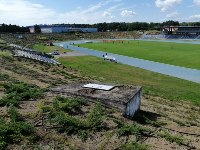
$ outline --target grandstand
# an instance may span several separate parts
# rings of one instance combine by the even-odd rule
[[[189,39],[196,40],[200,39],[200,26],[171,26],[167,27],[163,27],[161,34],[144,34],[142,37],[142,39]]]
[[[168,27],[164,27],[162,32],[163,32],[164,35],[167,35],[168,38],[172,38],[185,39],[200,39],[200,26],[170,26]]]
[[[164,27],[163,29],[163,33],[169,35],[173,35],[171,34],[176,35],[200,35],[200,26],[172,26],[168,27]]]
[[[46,56],[48,55],[40,54],[38,54],[40,53],[32,49],[28,48],[24,48],[21,46],[13,44],[10,44],[10,46],[15,48],[15,50],[13,50],[14,56],[17,57],[22,57],[35,60],[38,61],[47,63],[57,65],[61,64],[52,58]]]

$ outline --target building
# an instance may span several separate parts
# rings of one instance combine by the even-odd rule
[[[173,34],[174,35],[200,35],[200,26],[170,26],[168,27],[164,27],[163,29],[163,33],[167,35]]]
[[[74,28],[69,26],[63,25],[39,25],[40,28],[42,33],[64,33],[77,32],[90,33],[94,32],[98,32],[98,29],[96,28]],[[30,33],[35,33],[34,26],[29,26]]]

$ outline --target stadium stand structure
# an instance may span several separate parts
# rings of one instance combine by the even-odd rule
[[[169,26],[171,27],[164,27],[161,33],[162,34],[147,34],[147,33],[141,36],[143,37],[140,38],[145,39],[184,39],[199,40],[200,38],[200,26],[175,26],[177,27],[173,26]]]
[[[13,44],[10,45],[10,46],[15,48],[15,50],[13,50],[14,56],[17,57],[22,57],[35,60],[42,62],[53,64],[55,65],[59,65],[60,63],[53,59],[49,57],[48,57],[45,55],[38,54],[37,51],[34,50],[29,48],[24,48],[21,46]]]

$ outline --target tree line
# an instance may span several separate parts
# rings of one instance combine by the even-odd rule
[[[22,27],[15,25],[10,25],[12,24],[7,25],[5,24],[1,24],[0,27],[0,33],[28,33],[29,32],[29,28],[27,27]]]
[[[150,22],[152,23],[142,22],[134,22],[130,23],[122,22],[115,22],[109,23],[103,22],[105,23],[89,24],[53,24],[56,25],[65,25],[70,27],[79,28],[98,28],[99,32],[112,31],[141,31],[152,30],[156,30],[160,31],[165,26],[200,26],[200,22],[183,22],[181,23],[177,21],[169,20],[171,21],[168,21],[160,23],[156,23]],[[4,24],[0,25],[0,33],[25,33],[29,32],[29,28],[27,27],[22,27],[15,25],[9,25]],[[37,34],[41,32],[39,25],[36,25],[34,26]]]
[[[183,22],[181,23],[177,21],[170,20],[161,23],[157,23],[151,22],[152,23],[142,22],[135,22],[129,23],[123,22],[119,22],[105,23],[107,22],[102,23],[92,24],[93,25],[87,24],[54,24],[57,25],[64,25],[77,28],[99,28],[97,29],[101,32],[110,31],[131,31],[148,30],[156,30],[160,31],[165,26],[200,26],[200,22]]]

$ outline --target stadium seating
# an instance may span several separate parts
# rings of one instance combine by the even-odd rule
[[[39,61],[48,63],[53,64],[55,65],[60,64],[60,63],[51,58],[48,57],[44,55],[38,54],[36,51],[29,48],[24,48],[21,46],[16,45],[14,44],[9,45],[15,48],[17,48],[12,52],[14,52],[14,56],[19,57],[23,57],[36,60]]]

